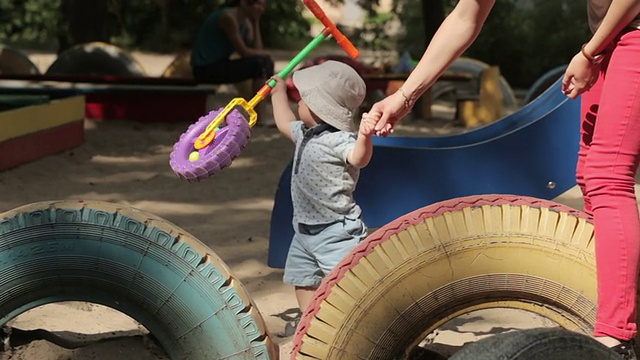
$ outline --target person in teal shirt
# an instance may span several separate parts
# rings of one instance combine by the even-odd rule
[[[204,22],[197,36],[192,50],[190,62],[195,80],[199,83],[219,84],[238,83],[249,79],[253,80],[253,89],[257,92],[274,73],[274,63],[269,53],[263,48],[262,37],[260,30],[260,19],[266,8],[266,0],[229,0],[218,9],[210,14]],[[259,117],[264,112],[260,103],[256,109]],[[236,53],[241,57],[231,59],[232,53]]]

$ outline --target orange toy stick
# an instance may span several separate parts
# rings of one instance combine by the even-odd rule
[[[338,30],[336,25],[329,19],[322,9],[315,0],[304,0],[304,4],[325,27],[330,31],[331,35],[335,38],[337,43],[342,47],[349,57],[356,59],[359,55],[359,51],[349,40],[349,39]]]

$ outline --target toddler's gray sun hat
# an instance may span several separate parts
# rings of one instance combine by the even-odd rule
[[[364,81],[352,67],[339,61],[329,60],[320,64],[296,71],[293,75],[293,82],[299,92],[302,99],[313,113],[328,124],[342,131],[355,132],[353,117],[354,111],[363,103],[366,93],[366,86]]]

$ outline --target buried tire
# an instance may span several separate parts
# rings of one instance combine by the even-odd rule
[[[621,356],[592,338],[585,335],[556,328],[538,328],[500,333],[465,346],[458,352],[448,359],[451,360],[535,360],[539,359],[554,360],[620,360]]]
[[[67,301],[84,301],[108,306],[130,316],[146,327],[160,343],[171,359],[278,359],[278,349],[267,333],[264,321],[242,285],[213,251],[182,229],[156,216],[128,207],[103,202],[62,201],[34,203],[0,214],[0,326],[24,312],[43,304]]]
[[[593,249],[593,227],[583,213],[559,204],[534,198],[503,195],[485,195],[459,198],[434,204],[405,215],[374,232],[345,258],[323,281],[310,307],[304,314],[294,338],[293,359],[387,359],[402,358],[431,332],[448,321],[471,311],[490,308],[520,309],[541,315],[569,330],[586,334],[591,333],[595,317],[596,282]]]
[[[72,76],[87,75],[91,76],[100,75],[109,75],[123,77],[142,77],[147,75],[142,65],[131,55],[126,51],[112,44],[97,41],[82,44],[78,44],[61,52],[55,60],[49,67],[45,73],[49,75],[68,75]]]

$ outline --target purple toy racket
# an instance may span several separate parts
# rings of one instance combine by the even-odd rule
[[[219,128],[212,143],[200,150],[198,159],[194,161],[190,157],[195,150],[194,145],[196,140],[223,109],[221,108],[201,117],[184,132],[176,143],[170,156],[170,165],[173,170],[181,179],[193,182],[204,180],[230,165],[234,159],[238,156],[247,144],[250,136],[251,130],[249,124],[238,110],[231,111],[225,118],[226,126]]]

